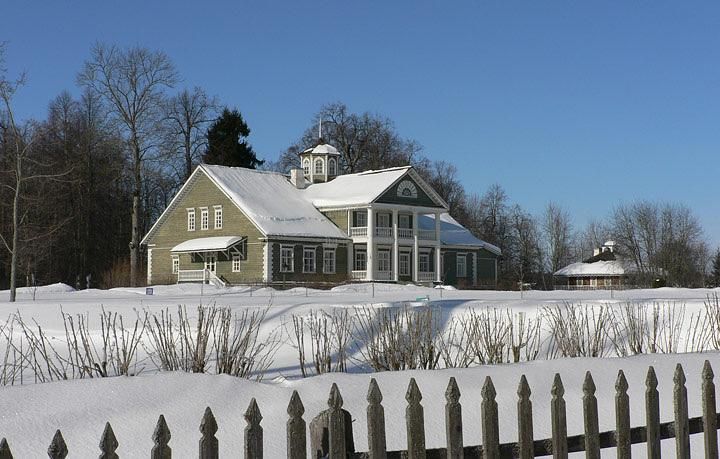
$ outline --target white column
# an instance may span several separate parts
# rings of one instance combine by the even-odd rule
[[[393,239],[393,257],[392,261],[393,281],[398,282],[399,280],[399,253],[398,230],[399,225],[398,222],[398,210],[393,208],[392,215]]]
[[[366,280],[374,280],[374,249],[375,251],[374,243],[375,221],[374,215],[374,211],[372,207],[368,207],[367,226],[367,253],[366,251],[367,260],[366,267],[367,271]]]
[[[435,220],[434,218],[435,226],[435,281],[439,283],[441,280],[441,250],[440,227],[441,229],[440,223],[441,223],[440,219],[441,213],[435,213]]]
[[[263,263],[264,270],[263,271],[263,282],[268,283],[272,282],[272,244],[270,241],[266,241],[264,246],[263,257],[264,258]]]
[[[152,257],[153,249],[148,247],[147,252],[147,285],[152,285]]]
[[[419,231],[418,224],[418,215],[416,211],[413,211],[413,228],[414,242],[412,258],[413,260],[412,276],[413,282],[418,282],[419,260],[419,254],[418,231]]]

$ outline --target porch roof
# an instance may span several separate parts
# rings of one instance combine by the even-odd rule
[[[216,237],[209,237],[192,239],[182,242],[171,249],[171,253],[191,253],[198,252],[223,251],[228,249],[237,243],[243,240],[243,237],[237,236],[220,236]]]

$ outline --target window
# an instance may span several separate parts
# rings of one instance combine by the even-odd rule
[[[316,247],[304,247],[303,252],[303,273],[314,273],[316,270]]]
[[[310,173],[310,160],[306,158],[306,159],[303,160],[303,169],[304,175],[308,176]]]
[[[187,209],[187,227],[188,231],[195,231],[195,209]]]
[[[323,159],[319,158],[316,158],[314,164],[314,174],[323,174],[324,172],[324,163]]]
[[[581,278],[576,278],[576,286],[582,286],[583,284],[583,279]]]
[[[407,229],[411,228],[410,223],[411,225],[411,216],[406,214],[400,214],[399,216],[399,220],[398,224],[399,228]]]
[[[456,260],[456,273],[457,277],[467,277],[467,261],[466,254],[458,254]]]
[[[179,256],[177,255],[172,255],[172,272],[173,274],[177,274],[179,271]]]
[[[358,227],[366,227],[367,225],[367,212],[365,211],[356,211],[355,214],[355,226]]]
[[[354,270],[359,271],[365,271],[367,266],[367,254],[365,250],[356,250],[354,255]]]
[[[429,272],[431,272],[430,267],[430,254],[426,252],[424,253],[420,253],[419,256],[418,260],[419,264],[419,271],[424,273]]]
[[[241,257],[238,255],[233,255],[232,260],[232,272],[240,272],[241,270]]]
[[[378,272],[387,272],[391,271],[390,252],[389,250],[378,250]]]
[[[217,229],[222,229],[223,221],[222,206],[214,206],[214,228]]]
[[[334,274],[336,270],[336,250],[333,248],[325,248],[323,255],[323,272],[326,274]]]
[[[294,246],[281,246],[280,263],[280,272],[294,272]]]
[[[399,255],[399,275],[404,276],[410,276],[410,253],[406,252],[401,252]]]
[[[336,160],[334,159],[330,159],[328,163],[328,174],[331,175],[337,175],[337,169]]]
[[[209,227],[209,212],[207,207],[200,208],[201,212],[201,224],[200,229],[203,230],[207,230]]]
[[[380,227],[387,228],[391,226],[390,223],[390,214],[384,213],[378,213],[377,216],[377,226]]]

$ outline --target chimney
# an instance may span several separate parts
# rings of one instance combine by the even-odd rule
[[[301,189],[306,188],[307,184],[304,174],[304,172],[302,169],[294,168],[290,172],[290,181],[296,188]]]
[[[600,250],[599,248],[595,248],[593,251],[593,256],[596,256],[600,254]]]

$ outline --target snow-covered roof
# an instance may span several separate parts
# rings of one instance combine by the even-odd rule
[[[318,208],[365,205],[370,204],[411,169],[411,166],[405,166],[378,170],[373,170],[352,174],[341,175],[329,182],[312,184],[301,192],[304,198]]]
[[[305,199],[283,174],[236,167],[229,167],[212,165],[199,166],[228,196],[266,236],[313,237],[341,239],[348,239],[346,235]]]
[[[620,276],[628,274],[632,274],[636,271],[634,267],[620,260],[613,260],[611,261],[598,261],[590,263],[579,262],[571,264],[555,272],[554,276],[575,277],[610,276]]]
[[[217,237],[212,237],[198,238],[185,241],[177,245],[171,249],[171,252],[178,253],[187,253],[203,251],[220,251],[225,250],[244,239],[238,236],[219,236]]]
[[[314,147],[310,148],[303,151],[303,153],[321,154],[340,155],[338,151],[333,145],[322,143]]]
[[[459,223],[448,213],[442,213],[440,219],[440,235],[441,243],[445,245],[458,246],[471,246],[483,248],[497,255],[501,255],[501,249],[476,237],[467,229]],[[420,229],[434,230],[435,226],[435,219],[434,215],[418,215],[418,224]]]

